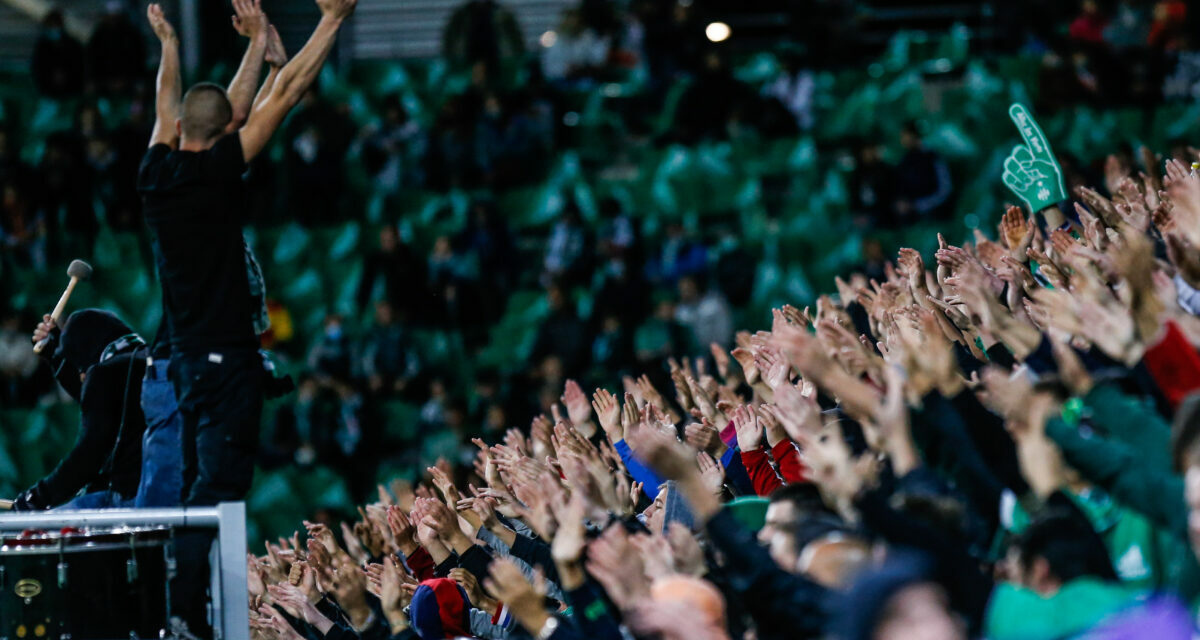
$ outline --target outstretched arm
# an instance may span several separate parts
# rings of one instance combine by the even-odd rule
[[[281,69],[268,96],[250,116],[246,124],[239,132],[245,161],[249,162],[261,152],[290,109],[296,104],[315,79],[331,50],[342,23],[354,10],[358,0],[316,0],[322,14],[321,20],[306,44],[295,57]]]
[[[264,59],[269,68],[268,74],[255,97],[251,112],[256,111],[270,94],[280,71],[287,62],[287,55],[277,30],[274,25],[269,25],[266,54]]]
[[[181,99],[181,89],[179,45],[175,31],[171,24],[167,21],[159,4],[150,4],[147,9],[147,18],[162,47],[160,65],[157,77],[156,119],[149,145],[165,144],[174,147],[178,144],[178,133],[175,125],[179,115]]]
[[[236,13],[232,18],[233,26],[238,33],[250,40],[238,70],[226,91],[232,107],[233,116],[227,132],[232,132],[241,128],[246,122],[250,113],[268,42],[269,26],[266,16],[262,10],[260,0],[231,0]]]

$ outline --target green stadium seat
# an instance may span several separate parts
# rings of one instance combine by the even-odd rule
[[[420,419],[420,407],[406,402],[392,400],[380,403],[379,412],[385,438],[391,442],[398,443],[409,443],[417,436]]]

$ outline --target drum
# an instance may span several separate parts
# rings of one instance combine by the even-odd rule
[[[0,536],[0,640],[128,640],[134,638],[158,638],[169,619],[169,581],[174,571],[173,536],[170,527],[91,530],[64,529],[58,532],[26,531],[18,535]]]

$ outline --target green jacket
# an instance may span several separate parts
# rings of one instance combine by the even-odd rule
[[[1079,578],[1064,585],[1052,596],[1044,597],[1031,590],[1006,583],[998,584],[994,590],[985,615],[984,628],[985,636],[991,640],[1047,640],[1070,637],[1094,627],[1108,617],[1139,603],[1142,591],[1121,583],[1110,583],[1091,578]]]
[[[1160,581],[1191,602],[1200,594],[1200,569],[1188,543],[1188,511],[1184,498],[1184,479],[1172,472],[1169,460],[1169,428],[1162,419],[1145,405],[1123,394],[1111,385],[1098,385],[1084,398],[1085,412],[1090,414],[1092,424],[1108,433],[1106,437],[1093,432],[1086,434],[1060,417],[1047,421],[1046,432],[1062,451],[1065,461],[1084,478],[1102,489],[1118,503],[1139,512],[1158,530],[1160,561],[1164,574]],[[1113,556],[1115,565],[1121,561],[1121,556]]]
[[[1164,586],[1164,577],[1168,568],[1163,566],[1163,555],[1156,529],[1142,514],[1116,502],[1101,489],[1091,488],[1078,492],[1064,491],[1087,517],[1091,524],[1104,541],[1117,573],[1126,585],[1149,590]],[[1020,502],[1012,502],[1012,510],[1002,520],[1012,523],[1008,531],[1019,534],[1029,526],[1030,517]]]

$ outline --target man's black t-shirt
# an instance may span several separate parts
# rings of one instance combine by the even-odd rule
[[[144,202],[144,216],[154,238],[154,251],[163,288],[163,299],[172,352],[199,353],[215,348],[257,348],[252,321],[252,308],[242,232],[246,209],[243,177],[246,167],[238,134],[225,135],[211,149],[201,152],[178,151],[162,144],[150,147],[139,170],[138,187]]]

